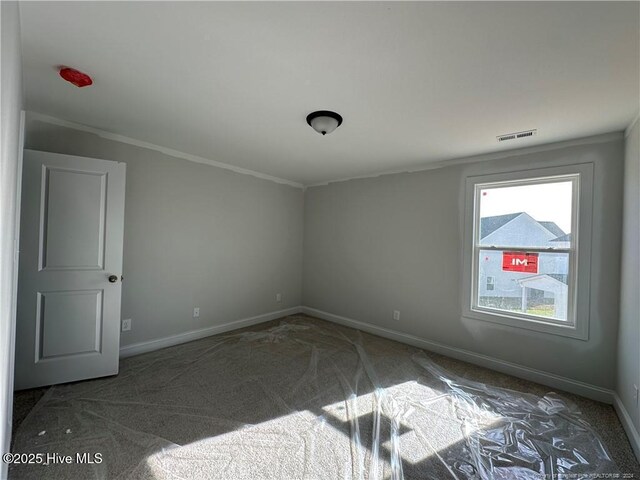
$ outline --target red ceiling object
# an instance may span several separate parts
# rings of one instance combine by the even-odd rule
[[[92,85],[93,82],[90,76],[84,73],[72,68],[65,67],[61,68],[59,73],[62,78],[80,88]]]

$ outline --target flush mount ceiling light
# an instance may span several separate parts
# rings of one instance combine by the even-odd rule
[[[317,111],[309,114],[306,119],[308,124],[316,131],[324,136],[325,135],[334,131],[339,126],[340,126],[343,120],[339,114],[331,111]]]

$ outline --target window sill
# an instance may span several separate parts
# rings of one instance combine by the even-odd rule
[[[520,329],[530,330],[543,333],[573,338],[585,341],[588,340],[588,331],[584,327],[585,323],[583,323],[583,328],[572,324],[562,325],[555,322],[547,322],[542,319],[539,320],[520,318],[497,312],[482,310],[466,309],[463,313],[463,318],[474,320],[478,320],[491,323],[498,324]]]

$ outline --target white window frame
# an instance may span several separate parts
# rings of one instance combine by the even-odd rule
[[[465,236],[463,267],[463,317],[519,328],[587,340],[589,332],[589,314],[592,212],[593,192],[593,163],[536,169],[468,177],[466,181],[465,210]],[[569,248],[522,248],[510,246],[490,245],[481,245],[478,240],[480,219],[480,189],[503,186],[517,186],[568,181],[572,181],[572,240]],[[478,305],[478,255],[480,250],[567,253],[569,257],[569,285],[567,321],[515,312],[511,312]]]

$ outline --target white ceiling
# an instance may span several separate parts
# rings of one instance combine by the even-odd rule
[[[42,2],[22,2],[21,14],[27,109],[247,169],[305,184],[425,165],[430,162],[562,140],[624,129],[633,119],[639,108],[640,2],[496,3],[326,3]],[[306,114],[317,109],[332,109],[344,116],[344,124],[332,134],[322,138],[305,123]],[[79,90],[59,78],[55,67],[64,64],[91,73],[95,85]],[[537,137],[499,146],[495,135],[538,127]]]

